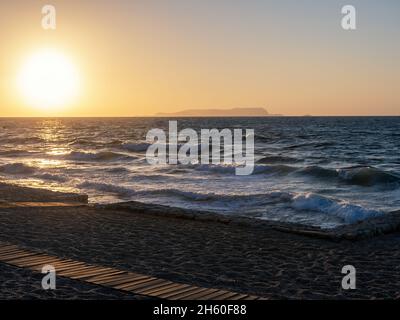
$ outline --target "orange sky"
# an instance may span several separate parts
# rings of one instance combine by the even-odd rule
[[[0,116],[139,116],[197,108],[265,107],[269,112],[290,115],[399,115],[400,51],[396,33],[399,29],[398,17],[393,14],[400,7],[397,2],[388,1],[388,8],[383,8],[373,1],[354,1],[360,17],[358,31],[347,32],[340,28],[340,0],[311,6],[311,1],[300,2],[284,0],[281,4],[271,1],[190,1],[128,1],[51,1],[57,10],[57,31],[45,31],[40,26],[42,1],[14,1],[0,4]],[[31,107],[16,90],[15,79],[22,62],[32,53],[45,47],[55,48],[70,58],[81,73],[81,94],[75,102],[65,107],[46,110]]]

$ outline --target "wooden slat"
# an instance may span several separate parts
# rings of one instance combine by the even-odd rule
[[[230,298],[228,299],[231,300],[240,300],[245,298],[249,295],[245,294],[237,294],[237,295]]]
[[[56,272],[58,272],[66,266],[71,267],[71,262],[65,262],[61,260],[57,259],[50,259],[50,258],[40,263],[31,264],[33,265],[30,268],[34,270],[41,270],[44,265],[49,265],[53,266],[56,270]],[[75,261],[74,265],[78,264]]]
[[[172,283],[174,284],[164,286],[156,289],[152,289],[146,290],[147,292],[145,293],[143,292],[144,295],[157,296],[160,294],[164,294],[178,289],[186,286],[186,287],[189,285],[184,285],[176,283]]]
[[[107,285],[109,285],[115,288],[119,287],[118,286],[134,282],[135,281],[140,281],[150,279],[151,277],[143,275],[136,275],[128,274],[118,280],[114,280],[107,283]]]
[[[168,298],[168,299],[173,300],[182,300],[191,295],[196,294],[203,292],[205,288],[199,287],[192,287],[192,289],[188,291],[173,295],[169,297]]]
[[[59,276],[60,275],[67,277],[70,277],[82,274],[86,272],[92,271],[96,270],[96,267],[88,265],[87,265],[79,267],[68,269],[59,272]]]
[[[0,247],[0,254],[5,253],[3,252],[7,252],[11,250],[20,250],[17,246],[13,245],[8,245]]]
[[[158,293],[158,297],[162,298],[163,299],[167,299],[171,296],[176,295],[180,293],[187,292],[193,290],[193,286],[186,284],[182,284],[182,285],[176,288],[169,290],[164,291],[166,292]]]
[[[11,249],[5,250],[0,254],[2,257],[5,256],[10,255],[14,253],[14,254],[16,253],[20,253],[25,252],[24,250],[9,248]]]
[[[237,295],[237,293],[233,292],[228,292],[222,295],[217,297],[217,300],[228,300],[232,297]]]
[[[225,299],[240,300],[258,300],[260,297],[232,292],[224,290],[193,286],[186,284],[175,283],[171,281],[136,273],[119,270],[114,268],[91,265],[86,263],[68,259],[62,259],[42,253],[37,253],[19,248],[14,245],[0,243],[0,261],[4,262],[11,265],[28,268],[32,270],[41,272],[42,267],[49,264],[55,268],[57,275],[89,283],[143,295],[165,299],[178,300],[182,299],[187,300],[206,300],[210,299],[221,300]]]
[[[58,274],[61,276],[68,277],[79,274],[85,271],[91,271],[94,269],[86,265],[82,265],[70,267],[66,267],[63,271],[59,271]]]
[[[73,268],[77,268],[83,266],[87,265],[86,264],[82,262],[70,261],[64,261],[60,260],[62,261],[55,261],[53,264],[53,265],[59,273],[67,270],[71,270]]]
[[[99,279],[101,280],[91,281],[94,283],[105,286],[113,286],[119,284],[124,281],[129,281],[131,278],[127,272],[125,272],[122,274],[113,276],[109,278]]]
[[[13,249],[15,250],[11,250],[4,253],[0,254],[0,259],[2,260],[6,259],[10,256],[12,256],[12,255],[17,253],[21,253],[21,251],[17,249]]]
[[[94,283],[97,281],[104,281],[108,280],[112,277],[114,277],[121,274],[126,273],[125,271],[117,270],[114,271],[109,273],[109,274],[98,276],[93,276],[86,278],[88,279],[82,278],[89,282],[93,282]]]
[[[48,260],[49,262],[49,258],[41,255],[34,255],[36,256],[29,257],[22,259],[17,260],[19,261],[14,261],[12,262],[22,266],[26,266],[28,267],[33,264],[38,263],[45,263],[45,265]]]
[[[164,281],[161,283],[145,286],[147,287],[135,290],[136,293],[146,295],[147,292],[152,291],[156,289],[164,288],[171,285],[176,284],[170,281]]]
[[[59,271],[60,274],[68,274],[81,271],[84,270],[86,270],[90,268],[92,268],[94,267],[85,263],[80,263],[78,264],[71,264],[61,265]]]
[[[74,277],[74,279],[78,280],[81,279],[88,278],[93,276],[97,276],[111,273],[109,269],[104,269],[102,270],[97,270],[92,272],[86,273],[86,274]]]
[[[120,288],[127,291],[137,292],[137,290],[148,287],[149,286],[166,282],[166,280],[154,278],[149,278],[151,279],[145,279],[136,281],[133,283],[129,285],[125,285],[124,287]],[[117,289],[119,288],[117,287],[116,287]]]
[[[111,270],[106,273],[97,275],[92,275],[83,277],[78,280],[81,280],[89,282],[96,281],[94,280],[103,277],[110,277],[116,275],[118,275],[124,273],[123,271],[117,270]]]
[[[188,292],[192,293],[200,288],[192,286],[189,285],[188,287],[176,290],[169,293],[160,295],[161,298],[170,299],[174,298],[173,297],[185,292],[190,293]]]
[[[100,272],[108,272],[108,270],[106,269],[94,266],[88,266],[88,269],[82,269],[82,270],[71,273],[67,273],[68,275],[68,277],[70,277],[74,279],[77,277],[84,276],[88,276],[97,274]]]
[[[210,293],[219,290],[217,289],[199,288],[199,290],[193,292],[189,292],[183,293],[177,296],[174,296],[173,299],[177,299],[188,300],[196,299],[193,297],[200,297]]]
[[[31,252],[30,254],[26,253],[27,254],[23,257],[18,258],[12,261],[14,263],[22,263],[34,260],[46,258],[48,259],[48,257],[40,254],[36,254]]]
[[[8,263],[15,264],[17,264],[20,259],[26,257],[30,256],[34,256],[37,254],[30,252],[32,253],[27,253],[25,252],[21,253],[17,253],[2,260]]]
[[[9,248],[19,248],[15,245],[9,244],[3,244],[5,245],[1,245],[0,248],[0,252]]]
[[[117,285],[113,286],[117,289],[128,291],[129,291],[131,287],[135,287],[136,285],[144,283],[155,280],[156,279],[148,276],[135,276],[137,277],[133,277],[127,282],[121,283]]]
[[[189,284],[182,284],[178,283],[174,286],[167,287],[162,290],[160,290],[151,294],[151,295],[156,296],[162,298],[163,296],[175,291],[191,287]]]
[[[198,300],[209,300],[216,299],[220,296],[224,295],[225,294],[229,292],[224,290],[223,290],[219,290],[215,292],[205,296],[202,297]]]
[[[250,295],[245,298],[241,300],[257,300],[258,298],[259,297],[255,296]]]

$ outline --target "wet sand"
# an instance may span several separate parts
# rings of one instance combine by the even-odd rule
[[[400,233],[393,229],[391,233],[366,239],[345,237],[318,236],[318,230],[306,230],[302,234],[292,233],[290,226],[280,226],[275,223],[249,223],[245,220],[221,218],[217,222],[214,216],[189,214],[185,218],[179,209],[165,209],[162,215],[163,207],[136,204],[107,206],[47,207],[24,207],[4,205],[13,200],[12,193],[18,193],[18,187],[9,187],[6,197],[2,192],[5,187],[0,187],[0,200],[6,198],[0,206],[0,240],[61,257],[142,273],[174,281],[259,295],[273,299],[365,299],[400,298]],[[357,268],[357,290],[341,290],[342,267],[349,264]],[[93,291],[78,288],[74,291],[76,298],[88,298]],[[23,201],[44,201],[55,196],[44,192],[43,197],[29,198],[29,191]],[[18,297],[24,297],[24,283],[28,287],[32,277],[28,276],[25,281],[14,283],[20,287]],[[0,297],[7,298],[10,284],[1,280]],[[103,295],[119,298],[120,292],[98,294],[99,299]],[[70,280],[65,287],[74,288],[75,281]],[[172,217],[167,212],[171,211],[180,213]],[[67,293],[60,298],[72,296]],[[96,297],[97,292],[90,296]],[[39,293],[38,298],[44,297]]]

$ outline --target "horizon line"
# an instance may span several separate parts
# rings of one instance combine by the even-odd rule
[[[277,118],[290,117],[309,118],[326,117],[324,118],[335,117],[400,117],[400,113],[396,115],[278,115],[256,116],[250,116],[252,115],[244,116],[206,116],[208,115],[200,116],[167,116],[147,115],[125,116],[0,116],[0,119],[13,119],[18,118],[22,119],[33,118]]]

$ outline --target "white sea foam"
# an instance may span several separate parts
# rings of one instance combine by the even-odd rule
[[[355,223],[355,222],[382,215],[384,213],[379,211],[367,209],[359,205],[352,204],[347,202],[332,199],[319,195],[311,193],[305,194],[298,194],[293,197],[292,202],[292,207],[298,210],[307,210],[319,212],[335,216],[341,218],[344,222],[349,223]]]
[[[253,194],[220,194],[211,192],[187,191],[173,188],[155,189],[145,189],[139,190],[129,187],[118,186],[110,184],[98,182],[85,182],[78,185],[79,188],[93,189],[99,191],[115,193],[121,196],[157,196],[178,197],[197,202],[217,202],[221,205],[231,206],[234,203],[239,206],[245,204],[251,206],[252,203],[285,203],[295,210],[299,211],[316,212],[340,218],[344,223],[353,223],[381,215],[385,213],[375,210],[371,210],[356,204],[352,204],[344,201],[334,199],[311,193],[292,193],[277,190],[263,193]]]

